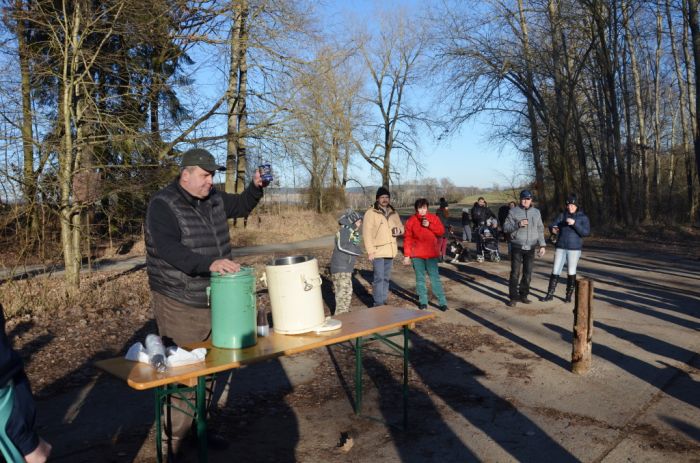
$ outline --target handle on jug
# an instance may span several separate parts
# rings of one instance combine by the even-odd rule
[[[259,280],[260,280],[264,287],[266,288],[268,287],[267,285],[266,272],[263,272],[262,275]]]
[[[207,306],[210,306],[210,299],[211,287],[206,287],[207,302]]]
[[[320,275],[316,277],[308,279],[302,273],[301,278],[304,285],[304,291],[309,291],[313,289],[314,288],[314,284],[319,287],[321,286],[322,282]]]

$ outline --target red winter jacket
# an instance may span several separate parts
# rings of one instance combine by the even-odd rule
[[[437,258],[440,254],[438,247],[438,237],[442,237],[445,231],[444,226],[438,216],[430,213],[425,214],[429,222],[429,227],[422,227],[420,216],[416,213],[408,219],[405,225],[404,244],[404,255],[413,258],[420,258],[424,259]]]

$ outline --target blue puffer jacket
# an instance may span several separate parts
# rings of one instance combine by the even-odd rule
[[[554,226],[559,226],[559,236],[556,244],[556,248],[571,250],[582,250],[583,238],[590,235],[590,223],[588,218],[581,210],[577,210],[573,215],[566,212],[559,214],[555,220],[549,226],[550,232]],[[566,218],[573,218],[576,222],[571,226],[567,225]]]

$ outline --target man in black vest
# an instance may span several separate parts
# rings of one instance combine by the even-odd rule
[[[204,149],[190,149],[182,155],[180,175],[176,180],[155,194],[149,203],[146,220],[147,270],[152,299],[152,307],[160,334],[167,343],[182,345],[207,340],[211,329],[211,316],[207,301],[206,288],[209,284],[211,272],[230,273],[240,271],[240,265],[232,260],[230,238],[227,219],[247,217],[262,197],[265,184],[257,170],[250,185],[240,194],[230,194],[213,189],[213,176],[216,171],[224,171],[225,167],[218,165],[212,155]],[[192,418],[172,408],[165,421],[169,450],[176,452],[192,424]]]

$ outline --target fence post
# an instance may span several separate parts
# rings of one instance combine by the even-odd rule
[[[584,374],[588,372],[591,366],[593,323],[593,316],[592,312],[593,306],[594,285],[592,280],[585,278],[577,280],[575,300],[572,355],[571,372],[578,374]]]

